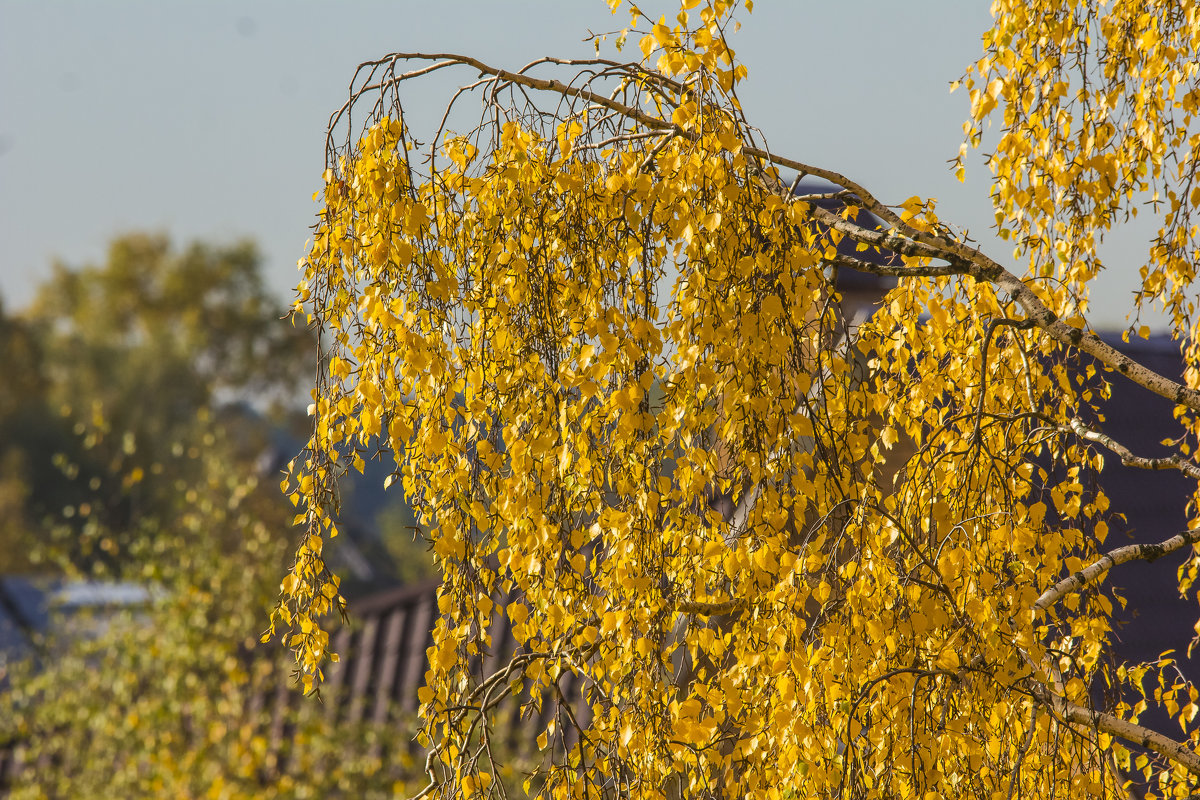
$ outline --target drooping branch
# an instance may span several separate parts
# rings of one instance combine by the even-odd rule
[[[1023,660],[1037,673],[1040,669],[1047,669],[1053,680],[1056,689],[1052,689],[1039,682],[1036,678],[1029,682],[1029,690],[1033,698],[1070,725],[1089,728],[1109,734],[1128,743],[1147,749],[1180,766],[1193,775],[1200,777],[1200,755],[1186,745],[1158,732],[1108,713],[1076,704],[1060,694],[1064,683],[1060,670],[1054,660],[1043,656],[1041,665],[1026,649],[1018,647],[1018,652]]]
[[[539,78],[524,73],[530,67],[544,63],[577,65],[582,62],[553,59],[539,59],[518,72],[493,67],[473,57],[450,53],[396,52],[377,60],[361,64],[355,76],[364,69],[407,61],[434,61],[433,65],[360,87],[352,92],[350,98],[331,116],[328,130],[332,131],[361,95],[450,66],[468,66],[499,81],[582,100],[604,108],[641,125],[693,141],[699,138],[698,133],[587,88],[566,84],[558,80]],[[845,188],[878,217],[898,228],[908,228],[889,207],[880,202],[864,187],[841,173],[781,156],[761,148],[746,145],[742,150],[751,157],[821,179]],[[657,73],[647,73],[636,64],[623,65],[609,61],[603,61],[609,67],[626,69],[632,77],[653,74],[656,80],[661,79]],[[686,89],[684,85],[668,80],[668,84],[679,91]]]
[[[1184,744],[1157,732],[1107,713],[1078,705],[1041,687],[1035,687],[1034,696],[1064,720],[1074,725],[1089,727],[1151,751],[1182,767],[1192,775],[1200,777],[1200,756]]]
[[[851,192],[863,206],[892,229],[886,232],[865,228],[815,205],[810,208],[814,218],[859,242],[909,256],[946,261],[950,268],[927,272],[917,268],[898,268],[863,263],[854,266],[870,273],[889,276],[962,275],[994,284],[1015,300],[1037,326],[1056,340],[1091,355],[1110,369],[1172,402],[1200,411],[1200,393],[1157,373],[1112,347],[1095,335],[1060,319],[1023,280],[982,253],[979,249],[909,225],[861,185],[842,174],[747,145],[741,151],[762,162],[826,180]],[[330,131],[359,95],[448,66],[468,66],[498,81],[581,100],[610,111],[640,125],[693,141],[699,139],[699,133],[585,87],[493,67],[475,58],[451,53],[397,53],[360,65],[360,69],[406,61],[435,61],[435,65],[359,88],[331,119]],[[617,65],[639,74],[646,74],[635,66]],[[788,186],[776,182],[778,191],[787,192]],[[541,60],[533,64],[560,62]]]
[[[1130,545],[1113,550],[1083,569],[1065,578],[1043,593],[1034,604],[1033,610],[1040,613],[1045,611],[1068,594],[1075,592],[1090,584],[1115,566],[1137,560],[1151,562],[1187,546],[1200,542],[1200,529],[1184,532],[1156,544],[1142,544]]]
[[[898,276],[946,275],[957,274],[994,284],[1015,300],[1025,311],[1030,320],[1054,339],[1090,355],[1112,370],[1172,402],[1200,411],[1200,392],[1159,374],[1119,351],[1089,331],[1067,323],[1051,310],[1026,283],[975,248],[906,227],[905,235],[866,229],[831,212],[814,206],[811,211],[816,219],[859,242],[913,257],[937,259],[948,262],[950,269],[898,268],[859,262],[854,267],[878,275]],[[873,213],[875,206],[864,204]]]
[[[1102,445],[1119,456],[1123,465],[1140,469],[1155,470],[1177,470],[1194,479],[1200,480],[1200,466],[1178,455],[1166,457],[1143,457],[1135,455],[1129,448],[1104,433],[1090,429],[1077,417],[1069,422],[1069,430],[1087,441]]]
[[[365,69],[407,61],[434,61],[433,65],[362,86],[353,90],[349,99],[331,116],[328,131],[334,130],[359,97],[365,94],[427,74],[435,70],[453,66],[467,66],[498,81],[581,100],[601,107],[654,130],[673,131],[680,135],[688,136],[679,126],[585,87],[570,85],[557,80],[534,77],[521,71],[516,72],[492,67],[473,57],[450,53],[409,53],[397,52],[377,60],[360,65],[355,77]],[[625,69],[631,74],[646,74],[634,65],[621,65],[614,62],[603,62],[611,66]],[[543,63],[565,64],[579,64],[555,59],[539,59],[524,69]]]
[[[974,254],[972,277],[992,282],[1020,304],[1030,319],[1054,339],[1092,356],[1109,368],[1151,391],[1176,403],[1200,412],[1200,392],[1163,376],[1117,350],[1090,331],[1068,324],[1049,309],[1025,282],[977,250],[956,243],[953,250],[967,250]]]

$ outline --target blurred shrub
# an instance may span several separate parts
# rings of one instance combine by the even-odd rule
[[[11,792],[14,798],[81,797],[259,798],[280,797],[390,797],[397,790],[422,784],[421,769],[410,753],[413,728],[407,725],[378,726],[332,722],[325,712],[338,698],[304,699],[291,684],[284,657],[257,641],[288,548],[273,528],[280,523],[276,491],[233,469],[224,438],[211,432],[205,447],[195,449],[196,482],[156,515],[142,517],[131,540],[127,576],[137,573],[151,596],[147,604],[109,612],[87,625],[60,625],[39,646],[39,656],[12,671],[9,692],[0,698],[0,739],[21,745],[24,765]],[[82,628],[98,632],[81,637]]]

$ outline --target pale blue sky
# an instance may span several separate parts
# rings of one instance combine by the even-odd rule
[[[24,306],[55,256],[71,263],[100,260],[110,237],[123,230],[167,230],[179,243],[195,237],[224,241],[251,235],[264,250],[269,284],[283,298],[289,297],[315,208],[311,200],[322,170],[324,126],[330,112],[343,102],[355,65],[395,50],[450,51],[473,54],[497,65],[514,67],[544,55],[589,56],[586,32],[619,29],[627,18],[610,16],[603,0],[524,0],[517,2],[245,0],[86,2],[0,0],[0,292],[8,309]],[[979,52],[979,37],[989,22],[986,3],[956,0],[862,1],[760,0],[732,42],[750,75],[742,96],[751,120],[761,129],[772,149],[853,175],[889,203],[917,194],[938,197],[942,219],[964,227],[1004,261],[1007,249],[991,238],[986,168],[976,159],[964,187],[952,179],[945,162],[957,153],[967,101],[963,92],[949,94],[948,85]],[[447,84],[431,82],[406,102],[418,130],[428,127],[442,108]],[[1098,297],[1095,322],[1121,324],[1130,284],[1126,279]]]

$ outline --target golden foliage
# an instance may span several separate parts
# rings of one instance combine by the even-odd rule
[[[1027,263],[1014,273],[957,237],[921,197],[890,207],[841,174],[769,153],[744,118],[735,89],[745,74],[724,37],[734,3],[688,1],[674,22],[630,13],[643,61],[539,62],[515,74],[468,57],[403,53],[361,66],[349,102],[333,119],[321,213],[296,304],[329,342],[313,398],[314,435],[287,485],[306,531],[273,621],[288,634],[308,683],[319,679],[328,641],[319,619],[344,604],[320,554],[336,530],[337,476],[374,454],[395,460],[395,474],[429,536],[445,578],[422,712],[430,752],[428,793],[497,796],[486,724],[501,697],[531,683],[527,704],[550,703],[568,673],[584,684],[586,716],[561,702],[541,742],[549,754],[536,785],[545,795],[871,797],[1115,795],[1133,771],[1181,797],[1197,785],[1196,691],[1162,664],[1104,672],[1114,602],[1096,583],[1120,559],[1102,560],[1109,501],[1093,480],[1109,448],[1094,410],[1112,370],[1177,402],[1189,431],[1200,395],[1121,356],[1087,329],[1087,286],[1100,270],[1095,243],[1150,188],[1167,198],[1163,232],[1148,255],[1143,298],[1167,302],[1180,340],[1197,341],[1191,322],[1195,137],[1191,132],[1200,30],[1191,2],[1135,11],[1133,4],[998,2],[985,56],[971,72],[973,143],[992,112],[1002,115],[1001,141],[991,160],[998,221]],[[426,152],[405,125],[400,93],[405,81],[454,65],[478,70],[484,116],[466,135],[438,130]],[[840,307],[835,272],[850,267],[900,279],[868,322],[853,326]],[[481,673],[472,658],[488,650],[495,604],[503,603],[520,648],[497,672]],[[1184,728],[1182,744],[1136,724],[1149,701],[1160,700]],[[1095,708],[1092,688],[1105,679],[1142,693],[1139,703]],[[829,196],[799,196],[779,177],[787,169],[834,183]],[[335,144],[350,109],[369,106],[367,123]],[[567,84],[539,72],[564,65],[583,71]],[[1197,477],[1185,439],[1172,466]],[[1192,545],[1192,532],[1156,552]]]

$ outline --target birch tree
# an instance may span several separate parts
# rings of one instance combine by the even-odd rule
[[[321,619],[345,605],[320,553],[337,529],[337,477],[374,456],[391,460],[441,567],[440,615],[421,704],[429,783],[422,796],[495,797],[504,793],[492,747],[494,717],[505,703],[555,704],[532,789],[548,797],[745,797],[1123,796],[1135,779],[1159,796],[1188,796],[1200,783],[1197,692],[1169,663],[1112,664],[1113,594],[1104,579],[1130,561],[1179,554],[1178,590],[1193,592],[1200,532],[1193,505],[1187,529],[1153,547],[1105,543],[1114,507],[1093,479],[1106,459],[1197,477],[1200,335],[1195,312],[1200,10],[1194,2],[1115,3],[996,0],[981,56],[960,82],[972,104],[958,174],[990,124],[996,143],[987,157],[998,232],[1012,251],[978,249],[928,197],[878,198],[865,177],[772,149],[744,115],[737,90],[746,73],[726,40],[741,3],[685,0],[672,20],[611,0],[629,22],[612,52],[581,61],[543,58],[510,70],[459,54],[395,53],[359,66],[347,101],[330,119],[321,208],[295,306],[325,337],[314,394],[312,438],[288,482],[304,533],[271,623],[294,647],[306,687],[318,687],[329,644]],[[1088,321],[1089,289],[1104,269],[1097,245],[1139,211],[1157,219],[1132,314],[1163,307],[1187,365],[1183,378],[1155,373],[1096,337]],[[1096,409],[1115,383],[1129,381],[1173,401],[1180,432],[1170,456],[1150,458],[1108,434]],[[404,93],[411,82],[453,69],[467,82],[449,98],[446,121],[477,100],[472,123],[416,132],[406,124]],[[874,314],[848,332],[834,273],[848,268],[897,280]],[[498,615],[511,621],[519,647],[495,670],[480,669]],[[1162,731],[1140,721],[1157,704],[1179,724]],[[1103,707],[1095,687],[1108,685],[1123,699]],[[583,691],[575,702],[561,690],[567,677]],[[801,177],[833,187],[813,195]]]

